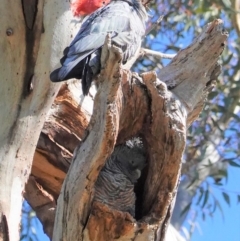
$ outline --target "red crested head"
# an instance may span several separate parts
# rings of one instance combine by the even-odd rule
[[[88,15],[90,14],[99,8],[109,3],[111,1],[109,0],[76,0],[71,3],[71,9],[73,13],[74,16],[79,16]]]

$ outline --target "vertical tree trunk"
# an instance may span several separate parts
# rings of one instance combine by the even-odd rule
[[[0,7],[1,24],[0,29],[1,36],[0,41],[1,62],[0,67],[0,111],[1,109],[0,141],[0,236],[2,240],[8,240],[15,241],[19,240],[19,227],[22,202],[22,192],[31,170],[33,156],[42,127],[47,113],[59,88],[59,85],[52,85],[49,80],[49,73],[59,61],[62,49],[70,42],[70,36],[73,31],[74,25],[70,26],[71,17],[69,10],[69,4],[67,1],[41,0],[35,0],[31,1],[27,0],[18,1],[10,0],[2,0]]]

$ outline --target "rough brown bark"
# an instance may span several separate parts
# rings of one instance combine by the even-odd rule
[[[153,73],[145,74],[140,77],[127,71],[121,71],[121,85],[117,91],[119,74],[113,75],[113,70],[117,71],[118,63],[113,69],[114,59],[112,53],[109,70],[104,69],[100,78],[100,89],[96,99],[92,120],[87,133],[85,133],[92,112],[86,107],[93,102],[89,97],[83,101],[75,91],[80,89],[79,83],[72,83],[64,84],[51,110],[41,135],[35,155],[32,173],[43,187],[57,199],[62,183],[71,160],[73,151],[79,141],[83,141],[75,154],[74,162],[61,195],[55,232],[55,240],[91,240],[100,239],[97,230],[105,230],[101,236],[102,240],[109,240],[121,237],[121,240],[129,240],[134,237],[138,241],[154,235],[158,241],[163,239],[167,224],[171,215],[171,203],[177,190],[177,185],[180,173],[181,157],[185,142],[185,130],[198,116],[203,106],[208,90],[212,88],[211,81],[215,79],[219,72],[219,68],[216,62],[224,47],[224,42],[227,36],[222,30],[221,20],[217,20],[206,27],[205,31],[196,39],[192,45],[178,54],[169,65],[160,72],[160,82]],[[149,153],[149,160],[148,171],[145,175],[145,186],[142,201],[143,208],[142,219],[137,222],[128,215],[111,210],[96,202],[90,209],[90,202],[92,194],[92,187],[99,171],[106,158],[111,152],[115,142],[119,143],[136,134],[140,134],[144,137]],[[111,121],[106,123],[100,113],[104,113]],[[62,227],[60,223],[71,224],[71,231],[66,227]],[[169,84],[173,90],[169,92],[165,83]],[[78,175],[82,171],[87,174]],[[111,228],[111,232],[105,231]],[[107,135],[114,133],[111,137]],[[76,221],[78,226],[74,227]],[[116,100],[114,96],[119,96]],[[122,231],[118,229],[122,226]]]
[[[59,196],[57,210],[58,215],[56,215],[55,225],[55,230],[53,236],[53,240],[73,240],[75,239],[80,240],[79,234],[82,234],[82,232],[89,214],[89,210],[93,193],[93,186],[97,178],[98,174],[106,159],[111,153],[115,145],[119,128],[119,122],[120,114],[122,111],[122,94],[119,90],[120,82],[120,73],[121,55],[116,48],[112,48],[112,52],[108,53],[109,41],[110,41],[107,37],[105,47],[102,51],[101,61],[103,70],[102,71],[99,78],[99,90],[95,98],[93,113],[88,129],[89,133],[80,147],[76,150],[76,154],[72,162],[68,173],[72,172],[71,175],[67,175],[62,188],[64,194]],[[78,225],[72,226],[71,231],[63,225],[65,222],[72,223],[78,222]],[[75,206],[74,211],[71,207]],[[80,170],[81,175],[78,174]],[[105,62],[109,59],[109,62]]]
[[[30,205],[35,207],[35,211],[43,226],[44,230],[45,233],[51,238],[52,238],[53,228],[55,215],[56,203],[53,197],[43,190],[43,188],[36,182],[34,177],[30,177],[25,187],[25,191],[23,195],[25,199],[27,199]]]

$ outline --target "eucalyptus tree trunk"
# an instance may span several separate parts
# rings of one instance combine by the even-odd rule
[[[58,62],[61,55],[59,49],[63,49],[70,41],[71,30],[69,31],[72,27],[68,3],[63,1],[43,0],[35,0],[31,1],[25,0],[20,1],[8,0],[1,0],[0,13],[1,18],[0,31],[1,35],[0,42],[0,57],[1,61],[0,68],[0,134],[0,240],[4,240],[19,241],[19,227],[21,215],[22,201],[22,193],[31,171],[33,157],[39,137],[47,114],[57,93],[60,86],[51,84],[49,80],[49,73],[55,66]]]

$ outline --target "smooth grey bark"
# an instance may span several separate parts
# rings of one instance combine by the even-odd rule
[[[69,41],[75,27],[71,22],[69,7],[68,2],[50,0],[26,1],[2,0],[0,7],[1,22],[0,31],[1,35],[0,42],[1,61],[0,68],[0,108],[1,112],[0,119],[0,215],[0,237],[4,240],[8,240],[15,241],[19,240],[19,227],[22,204],[22,193],[31,171],[32,162],[38,139],[44,123],[45,118],[58,91],[60,86],[51,84],[49,80],[49,73],[55,66],[58,62],[62,51]]]

